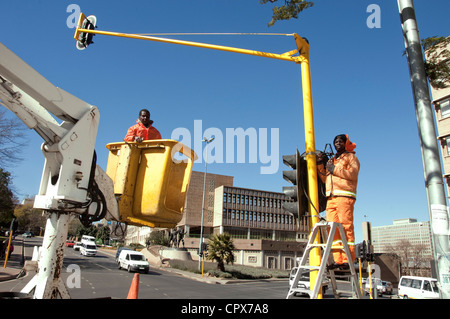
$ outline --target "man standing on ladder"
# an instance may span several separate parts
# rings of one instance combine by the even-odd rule
[[[335,137],[333,143],[336,150],[336,155],[327,162],[325,168],[323,154],[319,154],[317,160],[320,179],[326,184],[326,192],[327,200],[326,213],[327,221],[332,222],[336,222],[342,224],[346,237],[351,255],[351,261],[342,250],[338,249],[333,251],[333,255],[334,263],[328,266],[328,270],[335,269],[345,270],[349,269],[349,262],[354,262],[355,258],[355,240],[353,220],[354,205],[356,200],[356,193],[360,163],[353,150],[356,148],[356,144],[350,142],[348,135],[342,134]],[[342,246],[342,242],[338,231],[333,241],[333,246]]]

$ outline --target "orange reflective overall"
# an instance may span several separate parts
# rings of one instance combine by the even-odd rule
[[[354,206],[356,199],[356,191],[360,166],[359,161],[353,151],[353,147],[343,153],[337,158],[332,158],[331,160],[335,167],[333,173],[326,170],[323,164],[318,164],[319,176],[326,185],[326,196],[328,197],[326,211],[327,221],[340,223],[343,227],[351,255],[352,263],[355,259],[355,242],[353,219]],[[342,250],[333,250],[333,256],[334,260],[337,264],[348,263],[348,258]],[[341,236],[337,230],[333,243],[334,246],[342,246]]]

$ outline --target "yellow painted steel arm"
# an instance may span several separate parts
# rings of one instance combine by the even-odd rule
[[[187,46],[197,47],[210,49],[237,53],[270,58],[299,63],[303,60],[301,56],[292,56],[298,52],[296,49],[282,54],[270,53],[252,50],[237,48],[225,46],[210,44],[172,39],[150,36],[135,34],[131,34],[115,32],[95,30],[85,29],[80,28],[82,20],[82,16],[80,14],[80,20],[75,32],[74,38],[78,40],[80,33],[88,33],[135,39],[159,42],[175,44]],[[299,38],[299,35],[294,35]]]

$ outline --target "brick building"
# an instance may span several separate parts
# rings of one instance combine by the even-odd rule
[[[299,221],[283,210],[281,204],[289,199],[282,193],[242,188],[233,186],[233,177],[208,173],[206,177],[205,198],[205,209],[203,223],[203,234],[206,239],[212,234],[228,232],[233,238],[235,249],[235,263],[253,266],[281,269],[291,269],[294,265],[296,258],[302,256],[308,234],[308,226],[307,219],[303,218]],[[185,246],[191,253],[193,259],[198,258],[197,252],[199,245],[204,178],[204,173],[193,171],[187,196],[184,217],[176,227],[185,229]]]

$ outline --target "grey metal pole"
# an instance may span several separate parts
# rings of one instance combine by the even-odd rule
[[[203,241],[203,229],[204,209],[205,198],[206,186],[207,164],[208,148],[208,144],[214,140],[214,137],[209,139],[208,140],[205,136],[202,142],[206,142],[206,146],[205,151],[206,149],[205,162],[205,171],[204,175],[203,192],[202,206],[201,221],[201,232],[200,236],[199,253],[199,260],[198,269],[201,273],[202,270],[201,266],[202,264],[203,250],[203,245],[202,247]]]
[[[410,72],[412,88],[414,97],[424,171],[429,210],[430,222],[432,230],[432,237],[433,255],[435,262],[435,269],[440,287],[440,298],[446,299],[450,299],[450,285],[449,238],[448,234],[449,228],[448,210],[445,192],[438,145],[436,137],[436,131],[424,62],[413,2],[412,0],[398,0],[398,4],[402,26]]]

